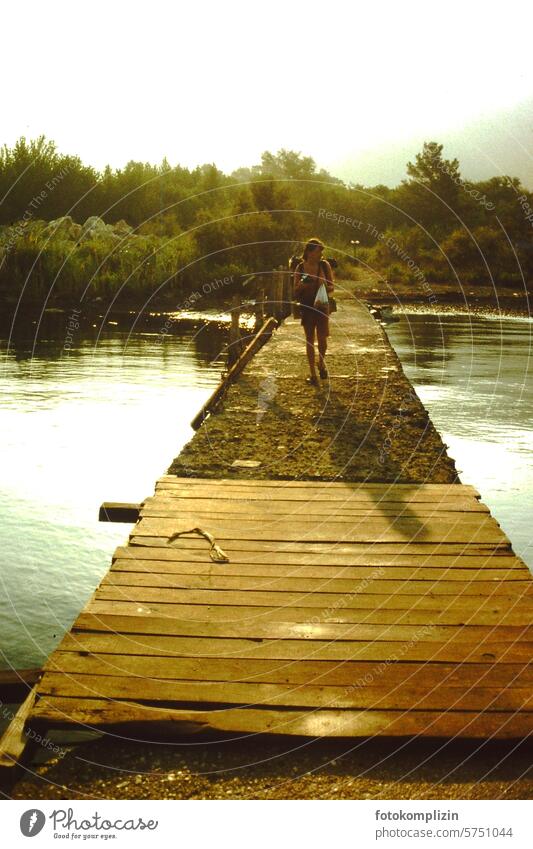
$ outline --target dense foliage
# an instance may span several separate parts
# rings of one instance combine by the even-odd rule
[[[21,138],[11,150],[5,146],[0,150],[0,293],[13,302],[23,289],[30,297],[60,299],[114,297],[120,290],[135,299],[150,299],[156,292],[177,304],[204,281],[231,278],[225,297],[251,273],[268,272],[298,252],[308,236],[319,236],[327,245],[327,252],[338,257],[342,276],[351,276],[358,263],[386,272],[390,280],[443,282],[456,279],[473,284],[522,285],[533,278],[533,198],[515,178],[505,176],[475,183],[463,180],[457,160],[444,160],[442,146],[430,141],[407,167],[407,177],[399,187],[348,185],[317,168],[313,160],[291,151],[265,152],[259,165],[226,175],[211,163],[191,170],[164,161],[159,165],[130,161],[123,169],[98,171],[83,164],[78,157],[59,154],[54,143],[42,137],[31,142]]]

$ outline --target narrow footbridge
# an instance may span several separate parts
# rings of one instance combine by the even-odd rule
[[[132,729],[162,722],[175,732],[269,733],[320,736],[409,735],[488,738],[525,737],[533,731],[532,645],[533,579],[473,487],[459,484],[382,484],[182,478],[170,475],[158,480],[154,496],[145,500],[128,545],[116,550],[111,569],[46,665],[29,722],[49,725],[125,726]],[[229,561],[213,562],[209,541],[193,533],[173,539],[174,534],[197,527],[208,531]]]
[[[45,665],[43,673],[8,732],[3,751],[20,752],[24,729],[78,726],[120,730],[121,738],[144,739],[150,734],[286,734],[312,736],[413,736],[455,738],[526,738],[533,732],[533,578],[475,488],[461,483],[455,465],[380,326],[350,292],[337,287],[338,312],[331,318],[327,380],[316,389],[305,384],[306,364],[299,320],[289,316],[279,325],[272,315],[230,374],[239,377],[215,393],[194,436],[156,484],[154,495],[121,516],[134,524],[127,544],[116,550],[109,571]]]

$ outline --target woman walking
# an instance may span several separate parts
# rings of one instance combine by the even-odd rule
[[[325,363],[325,356],[327,348],[327,338],[329,334],[329,307],[327,301],[315,304],[315,299],[323,283],[328,294],[333,292],[334,287],[332,270],[328,260],[322,259],[323,245],[318,239],[314,238],[308,241],[303,252],[303,259],[298,265],[294,274],[294,296],[301,304],[301,320],[304,330],[306,342],[306,350],[311,375],[306,379],[307,384],[318,385],[318,379],[315,364],[315,331],[318,344],[318,371],[322,379],[327,378],[328,372]]]

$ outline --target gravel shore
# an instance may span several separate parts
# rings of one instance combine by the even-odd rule
[[[9,795],[20,799],[285,799],[533,799],[532,745],[505,742],[387,739],[312,740],[302,738],[254,737],[214,742],[183,738],[173,744],[131,743],[108,736],[72,749],[61,759],[32,767],[19,780]]]

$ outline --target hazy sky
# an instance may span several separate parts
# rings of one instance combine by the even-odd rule
[[[0,142],[11,144],[21,135],[33,137],[42,133],[55,140],[62,152],[75,153],[96,166],[120,166],[130,159],[158,162],[166,155],[171,164],[193,165],[213,161],[225,171],[258,162],[261,152],[286,147],[313,156],[320,166],[331,168],[355,160],[360,152],[421,136],[435,138],[525,99],[533,93],[533,67],[530,45],[533,22],[532,3],[513,0],[504,3],[448,0],[444,2],[351,2],[303,0],[252,2],[192,0],[188,2],[93,0],[89,3],[34,0],[2,8],[2,101]]]

